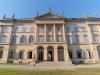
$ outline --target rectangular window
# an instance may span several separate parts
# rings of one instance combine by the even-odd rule
[[[28,32],[34,32],[35,30],[35,28],[34,27],[30,27],[30,31]]]
[[[39,36],[39,40],[38,41],[40,42],[44,42],[44,36],[40,35],[42,36]]]
[[[90,25],[91,31],[98,31],[96,23],[95,25],[93,24],[94,25]]]
[[[57,38],[57,42],[63,42],[63,36],[62,35],[58,35]]]
[[[76,52],[77,54],[77,58],[80,59],[82,58],[82,51],[78,51]]]
[[[43,34],[44,30],[44,26],[40,26],[39,25],[38,30],[40,34],[42,32]]]
[[[19,54],[19,59],[23,59],[23,53],[24,55],[23,51],[20,51]]]
[[[2,26],[2,32],[8,32],[9,26]]]
[[[67,43],[72,44],[73,43],[72,36],[70,35],[66,35],[66,39]]]
[[[62,28],[63,30],[62,25],[59,25],[57,26],[56,27],[57,32],[62,32]]]
[[[93,36],[93,42],[99,43],[99,35],[95,34],[91,35]]]
[[[73,44],[79,44],[79,35],[73,35],[72,39],[73,37]]]
[[[28,57],[26,58],[31,59],[32,59],[32,52],[28,52]]]
[[[50,32],[53,32],[53,26],[48,26],[48,30],[46,31]]]

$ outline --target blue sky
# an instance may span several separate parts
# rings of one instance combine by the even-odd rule
[[[0,0],[0,18],[2,18],[5,13],[7,17],[11,17],[13,13],[14,14],[15,14],[17,18],[31,18],[35,16],[36,16],[37,11],[40,13],[38,14],[42,14],[48,12],[49,8],[52,8],[52,11],[58,14],[62,14],[64,11],[64,15],[67,17],[84,17],[86,12],[87,12],[88,16],[93,16],[98,15],[96,16],[100,17],[100,0]]]

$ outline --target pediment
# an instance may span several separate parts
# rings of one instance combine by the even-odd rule
[[[47,12],[49,13],[46,13],[42,15],[35,17],[35,19],[61,19],[65,17],[61,16],[55,14],[51,12]]]

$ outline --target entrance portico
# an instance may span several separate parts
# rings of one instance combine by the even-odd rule
[[[40,62],[48,61],[61,62],[59,61],[67,62],[67,58],[68,58],[70,57],[65,55],[68,55],[67,52],[68,51],[63,49],[66,49],[62,46],[55,46],[57,47],[53,46],[38,46],[37,49],[37,61]],[[64,53],[65,51],[66,53]]]

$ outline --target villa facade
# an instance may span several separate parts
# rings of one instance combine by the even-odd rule
[[[71,64],[90,63],[96,63],[100,61],[100,18],[93,17],[79,18],[65,18],[64,16],[58,15],[55,14],[50,11],[51,12],[46,13],[42,15],[37,15],[36,17],[32,18],[17,19],[13,16],[12,18],[6,18],[4,15],[4,18],[0,20],[0,63],[23,63],[30,64],[36,62],[34,63],[47,62],[63,62],[67,64]]]

